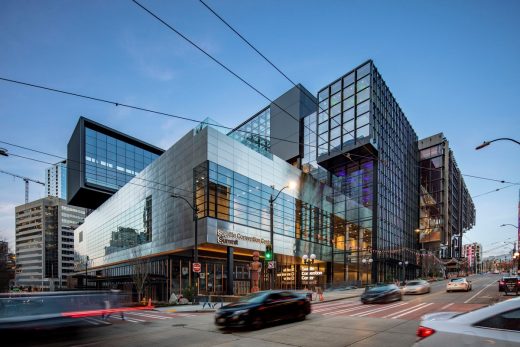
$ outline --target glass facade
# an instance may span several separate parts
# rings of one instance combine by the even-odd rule
[[[272,157],[271,150],[271,133],[270,110],[270,106],[260,112],[238,127],[229,133],[230,136],[239,141],[248,147],[267,157]]]
[[[142,148],[141,148],[98,131],[86,127],[85,130],[85,183],[99,186],[115,191],[122,187],[159,156]]]

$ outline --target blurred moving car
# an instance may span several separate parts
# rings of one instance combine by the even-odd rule
[[[412,280],[414,281],[409,281],[403,288],[402,290],[403,294],[419,294],[430,293],[431,289],[430,284],[425,280]]]
[[[304,320],[311,311],[311,304],[307,297],[296,292],[279,290],[277,291],[264,291],[251,294],[242,298],[237,302],[229,304],[218,309],[215,315],[215,325],[222,327],[251,327],[255,329],[259,329],[269,322],[289,320]]]
[[[519,285],[520,285],[520,277],[516,276],[504,276],[498,281],[499,285],[499,292],[501,292],[505,290],[505,286],[506,280],[512,281],[511,280],[515,279],[517,280]]]
[[[361,295],[361,300],[363,304],[370,303],[385,303],[402,300],[402,294],[400,289],[394,284],[383,285],[374,287],[367,290]]]
[[[466,313],[448,312],[440,312],[426,315],[422,317],[419,327],[417,331],[417,336],[421,339],[413,346],[488,346],[493,345],[494,347],[509,346],[518,346],[520,343],[520,298],[516,298]]]
[[[453,278],[447,283],[446,292],[457,291],[471,291],[472,289],[471,281],[469,281],[465,278]]]

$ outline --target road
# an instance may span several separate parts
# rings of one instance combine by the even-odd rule
[[[313,304],[313,312],[305,321],[276,325],[257,331],[240,330],[236,331],[221,331],[214,326],[212,313],[172,313],[152,311],[127,314],[124,321],[118,316],[112,316],[105,322],[97,318],[90,318],[84,321],[85,327],[72,330],[61,330],[39,334],[20,334],[14,335],[16,343],[11,345],[66,346],[215,346],[223,347],[236,346],[357,346],[411,346],[416,340],[415,333],[420,317],[426,313],[442,311],[469,311],[502,300],[509,299],[498,292],[497,275],[471,276],[473,287],[472,292],[445,293],[446,281],[434,283],[430,294],[414,296],[406,296],[402,302],[382,305],[362,305],[358,299],[348,299],[331,302]]]

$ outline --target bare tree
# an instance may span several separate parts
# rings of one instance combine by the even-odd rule
[[[145,284],[148,279],[150,271],[150,262],[149,258],[143,256],[141,249],[138,247],[132,248],[132,257],[131,264],[132,278],[138,294],[138,301],[141,302],[142,295],[145,288]]]

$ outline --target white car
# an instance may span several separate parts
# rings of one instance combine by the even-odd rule
[[[403,294],[419,294],[430,293],[431,289],[430,285],[427,281],[423,280],[414,280],[406,283],[402,290]]]
[[[506,347],[520,346],[520,298],[516,298],[466,313],[446,312],[440,312],[426,315],[422,317],[420,325],[417,331],[417,335],[419,339],[414,346],[481,346]]]
[[[468,291],[472,290],[471,281],[469,281],[465,278],[452,278],[447,284],[446,290],[447,292],[454,291]]]

